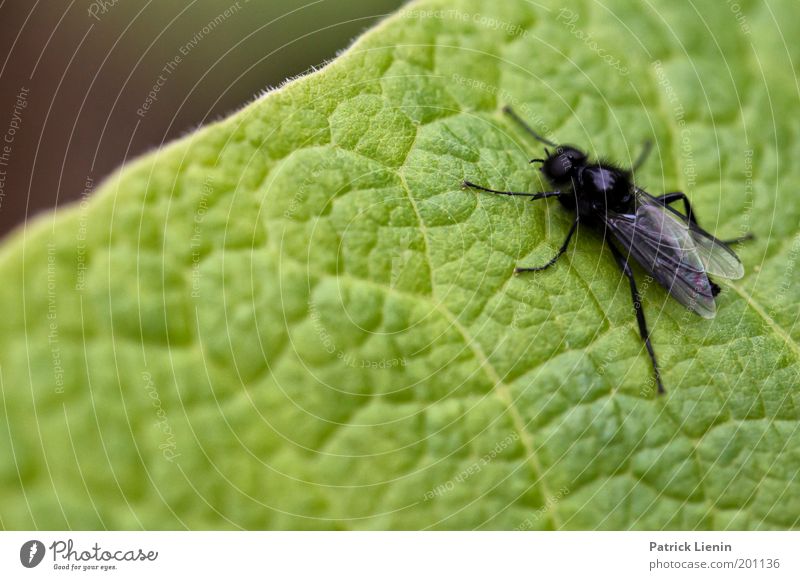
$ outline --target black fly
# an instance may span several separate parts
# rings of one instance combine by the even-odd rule
[[[556,144],[539,135],[507,106],[504,111],[532,136],[554,150],[545,149],[546,157],[530,161],[542,164],[541,170],[554,191],[530,193],[493,190],[467,181],[462,186],[502,195],[528,197],[532,200],[554,197],[574,215],[574,220],[561,247],[552,259],[539,267],[517,267],[515,273],[541,271],[554,264],[565,252],[579,224],[597,228],[603,233],[610,232],[615,243],[609,240],[608,245],[619,267],[628,279],[641,337],[650,356],[659,393],[664,393],[664,388],[632,270],[627,259],[631,256],[682,304],[704,318],[713,318],[715,314],[715,297],[721,290],[708,275],[737,280],[744,275],[743,266],[729,245],[750,237],[722,242],[698,226],[687,196],[682,192],[667,193],[656,198],[633,184],[633,173],[643,163],[650,151],[649,143],[629,171],[604,161],[591,162],[586,153],[574,147]],[[682,201],[685,214],[679,213],[669,205],[678,201]]]

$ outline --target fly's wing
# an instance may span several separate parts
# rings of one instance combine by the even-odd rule
[[[744,267],[734,252],[724,243],[700,229],[692,227],[690,232],[700,257],[704,264],[708,274],[728,279],[738,279],[744,277]]]
[[[688,228],[679,220],[655,205],[643,204],[636,211],[635,215],[609,213],[604,220],[624,249],[683,305],[705,318],[713,318],[715,314],[714,296],[703,261]]]
[[[675,218],[686,228],[694,243],[698,254],[708,274],[728,279],[738,279],[744,277],[744,267],[735,253],[730,247],[698,226],[690,223],[686,217],[672,208],[661,203],[642,189],[636,188],[637,199],[641,206],[651,205],[667,213],[671,217]]]

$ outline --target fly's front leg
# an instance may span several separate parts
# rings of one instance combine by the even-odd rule
[[[650,340],[647,324],[641,302],[641,297],[638,291],[632,270],[625,257],[612,243],[608,243],[610,248],[619,267],[629,280],[632,300],[636,314],[640,336],[644,342],[652,363],[653,368],[659,394],[663,394],[665,391],[662,381],[655,353]]]
[[[555,147],[558,145],[539,134],[518,115],[510,106],[507,105],[503,107],[503,111],[528,133],[536,139],[546,145]]]
[[[466,180],[462,182],[462,188],[469,188],[500,195],[527,197],[533,201],[539,199],[543,199],[551,197],[556,197],[562,195],[562,192],[558,191],[540,192],[533,193],[527,192],[520,192],[496,190],[485,187]]]

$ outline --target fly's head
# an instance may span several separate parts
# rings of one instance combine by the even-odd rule
[[[542,165],[541,170],[546,179],[555,186],[567,184],[571,182],[579,168],[585,165],[587,161],[587,155],[583,152],[573,147],[567,146],[559,146],[552,152],[545,148],[547,156],[545,159],[535,159],[531,162],[540,162]]]

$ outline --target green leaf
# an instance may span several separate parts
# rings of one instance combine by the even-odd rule
[[[796,528],[800,514],[799,288],[797,278],[800,167],[791,151],[798,151],[796,64],[800,59],[795,0],[683,5],[666,0],[538,3],[479,0],[421,0],[384,22],[326,68],[265,95],[237,113],[127,166],[83,203],[47,216],[8,239],[0,253],[0,380],[4,425],[0,437],[0,524],[5,528],[512,528]],[[752,229],[757,241],[738,249],[748,272],[743,280],[724,284],[714,321],[694,316],[637,271],[668,394],[653,395],[651,366],[639,340],[627,285],[598,234],[584,227],[560,264],[536,276],[513,277],[514,265],[542,263],[558,248],[571,219],[556,202],[520,200],[462,191],[461,180],[530,192],[545,187],[526,162],[542,148],[500,113],[505,103],[549,136],[628,165],[649,137],[657,147],[636,179],[654,193],[687,190],[703,226],[725,238]]]

